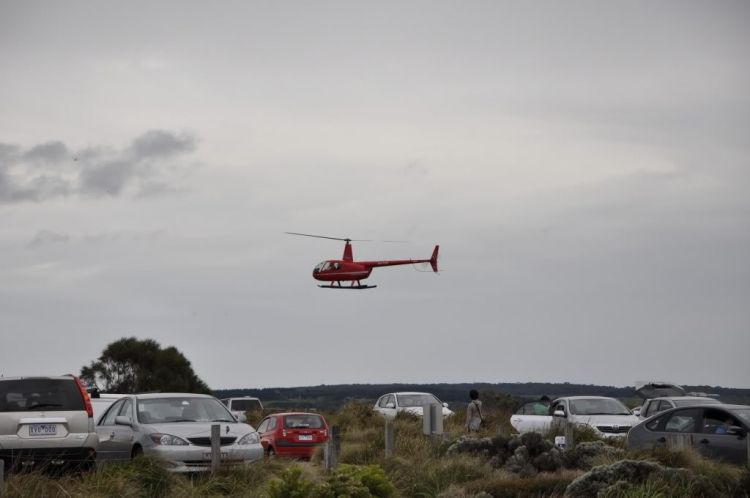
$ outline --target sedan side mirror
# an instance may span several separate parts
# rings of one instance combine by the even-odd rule
[[[560,410],[557,410],[552,414],[556,417],[560,417],[565,418],[566,416],[564,411]]]
[[[245,414],[239,414],[237,417],[239,423],[247,423],[247,418]]]
[[[739,426],[730,426],[727,430],[727,434],[732,435],[736,435],[741,436],[743,435],[743,431],[741,427]]]
[[[443,402],[442,405],[443,407],[448,408],[448,406],[449,406],[447,402]]]
[[[133,423],[130,417],[124,416],[117,416],[115,419],[115,425],[128,426],[132,427]]]
[[[394,403],[387,403],[385,406],[385,408],[392,409],[396,408],[395,407]]]

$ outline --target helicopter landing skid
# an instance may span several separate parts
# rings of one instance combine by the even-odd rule
[[[318,285],[318,287],[326,289],[340,289],[357,290],[372,289],[378,287],[375,285],[371,286],[367,285],[347,286],[340,286],[322,285]]]

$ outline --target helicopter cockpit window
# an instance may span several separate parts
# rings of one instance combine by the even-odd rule
[[[316,274],[320,272],[325,264],[326,264],[326,262],[322,262],[315,267],[313,273]]]
[[[333,262],[330,268],[332,270],[339,270],[340,268],[340,263],[336,262]]]
[[[325,262],[323,267],[321,271],[326,271],[330,269],[331,263],[329,262]]]

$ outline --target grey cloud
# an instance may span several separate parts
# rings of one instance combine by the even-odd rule
[[[51,199],[76,195],[91,197],[116,196],[131,188],[134,197],[151,196],[176,189],[174,183],[182,179],[189,168],[174,163],[176,156],[193,152],[197,147],[197,137],[184,132],[177,133],[161,130],[150,130],[134,139],[128,146],[120,150],[103,147],[89,147],[76,153],[61,141],[52,141],[37,145],[25,150],[17,145],[0,143],[0,203],[14,203],[27,201],[40,202]],[[42,172],[36,171],[34,167],[42,164],[49,167]]]
[[[182,133],[178,135],[168,132],[160,130],[151,130],[134,139],[131,149],[136,159],[140,159],[164,157],[168,157],[182,153],[188,153],[194,151],[198,142],[195,137],[186,133]]]
[[[31,249],[44,247],[57,244],[66,244],[71,238],[65,234],[60,234],[46,230],[43,230],[38,232],[32,240],[28,242],[27,247]]]
[[[34,146],[31,149],[24,153],[22,159],[30,162],[53,163],[59,163],[70,157],[70,152],[65,144],[60,141],[51,141],[46,143]]]

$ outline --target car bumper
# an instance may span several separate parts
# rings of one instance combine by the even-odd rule
[[[144,449],[145,453],[163,458],[169,462],[169,471],[178,472],[197,472],[211,470],[211,448],[191,445],[187,446],[166,446],[158,445]],[[263,446],[259,443],[246,445],[239,445],[235,444],[221,447],[222,456],[221,461],[221,466],[242,466],[263,458]]]
[[[67,448],[61,447],[46,448],[42,447],[36,448],[0,449],[0,458],[4,463],[6,469],[17,470],[23,469],[28,470],[44,470],[75,467],[90,467],[94,465],[96,456],[96,448],[84,447]]]
[[[317,448],[326,444],[325,442],[318,442],[312,443],[288,442],[276,441],[275,451],[277,456],[284,456],[300,458],[308,458],[313,456]]]

